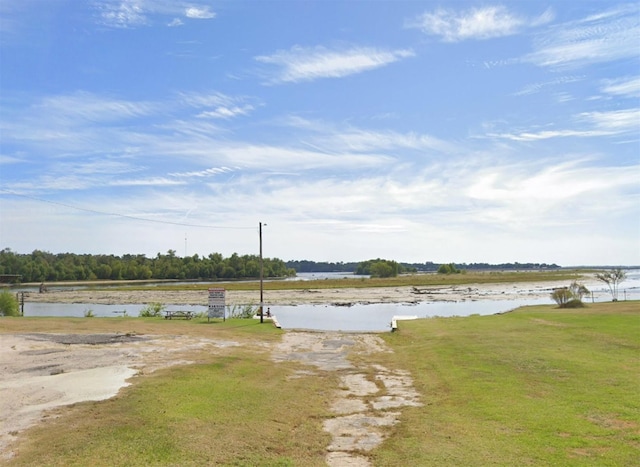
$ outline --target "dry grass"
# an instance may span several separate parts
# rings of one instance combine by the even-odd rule
[[[436,273],[403,275],[392,278],[385,278],[353,279],[349,278],[339,279],[327,279],[303,281],[290,281],[274,280],[264,281],[263,290],[290,290],[313,289],[350,288],[420,286],[429,286],[504,283],[520,282],[569,281],[578,280],[589,272],[582,270],[555,270],[553,271],[493,272],[470,272],[463,274],[434,274]],[[188,284],[169,284],[150,287],[143,285],[131,287],[126,287],[126,290],[205,290],[213,285],[209,282]],[[240,281],[238,282],[223,282],[226,290],[259,290],[259,281]],[[96,289],[101,288],[97,284]]]

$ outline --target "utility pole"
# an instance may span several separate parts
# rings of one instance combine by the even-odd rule
[[[262,222],[259,222],[259,243],[260,265],[260,323],[264,323],[263,316],[263,264],[262,241]]]

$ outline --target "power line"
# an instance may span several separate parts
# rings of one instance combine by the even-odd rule
[[[56,205],[80,211],[123,218],[139,221],[163,224],[170,225],[201,228],[218,229],[245,230],[252,230],[256,227],[226,226],[212,225],[194,224],[179,222],[162,220],[152,219],[105,211],[82,207],[45,199],[22,194],[0,188],[0,191],[11,195],[49,204]]]

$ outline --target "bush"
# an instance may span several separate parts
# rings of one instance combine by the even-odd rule
[[[583,296],[589,293],[588,289],[585,286],[574,281],[569,287],[564,287],[556,289],[552,292],[551,297],[559,306],[561,308],[579,308],[584,307],[582,300]]]
[[[259,310],[258,306],[254,307],[253,305],[249,304],[247,305],[234,305],[230,308],[228,312],[227,317],[232,318],[238,318],[245,319],[252,318]]]
[[[3,291],[0,295],[0,316],[19,316],[19,306],[17,298],[13,294],[8,291]]]
[[[162,303],[150,303],[139,312],[139,317],[157,317],[161,316],[162,312],[164,311],[165,307]]]

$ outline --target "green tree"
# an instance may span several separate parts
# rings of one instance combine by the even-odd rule
[[[372,277],[393,277],[397,276],[399,270],[399,266],[397,262],[378,258],[379,259],[365,261],[358,264],[355,274],[360,275],[369,275]]]
[[[458,274],[462,272],[460,269],[458,269],[454,263],[451,263],[447,264],[441,264],[438,269],[437,272],[439,274]]]

